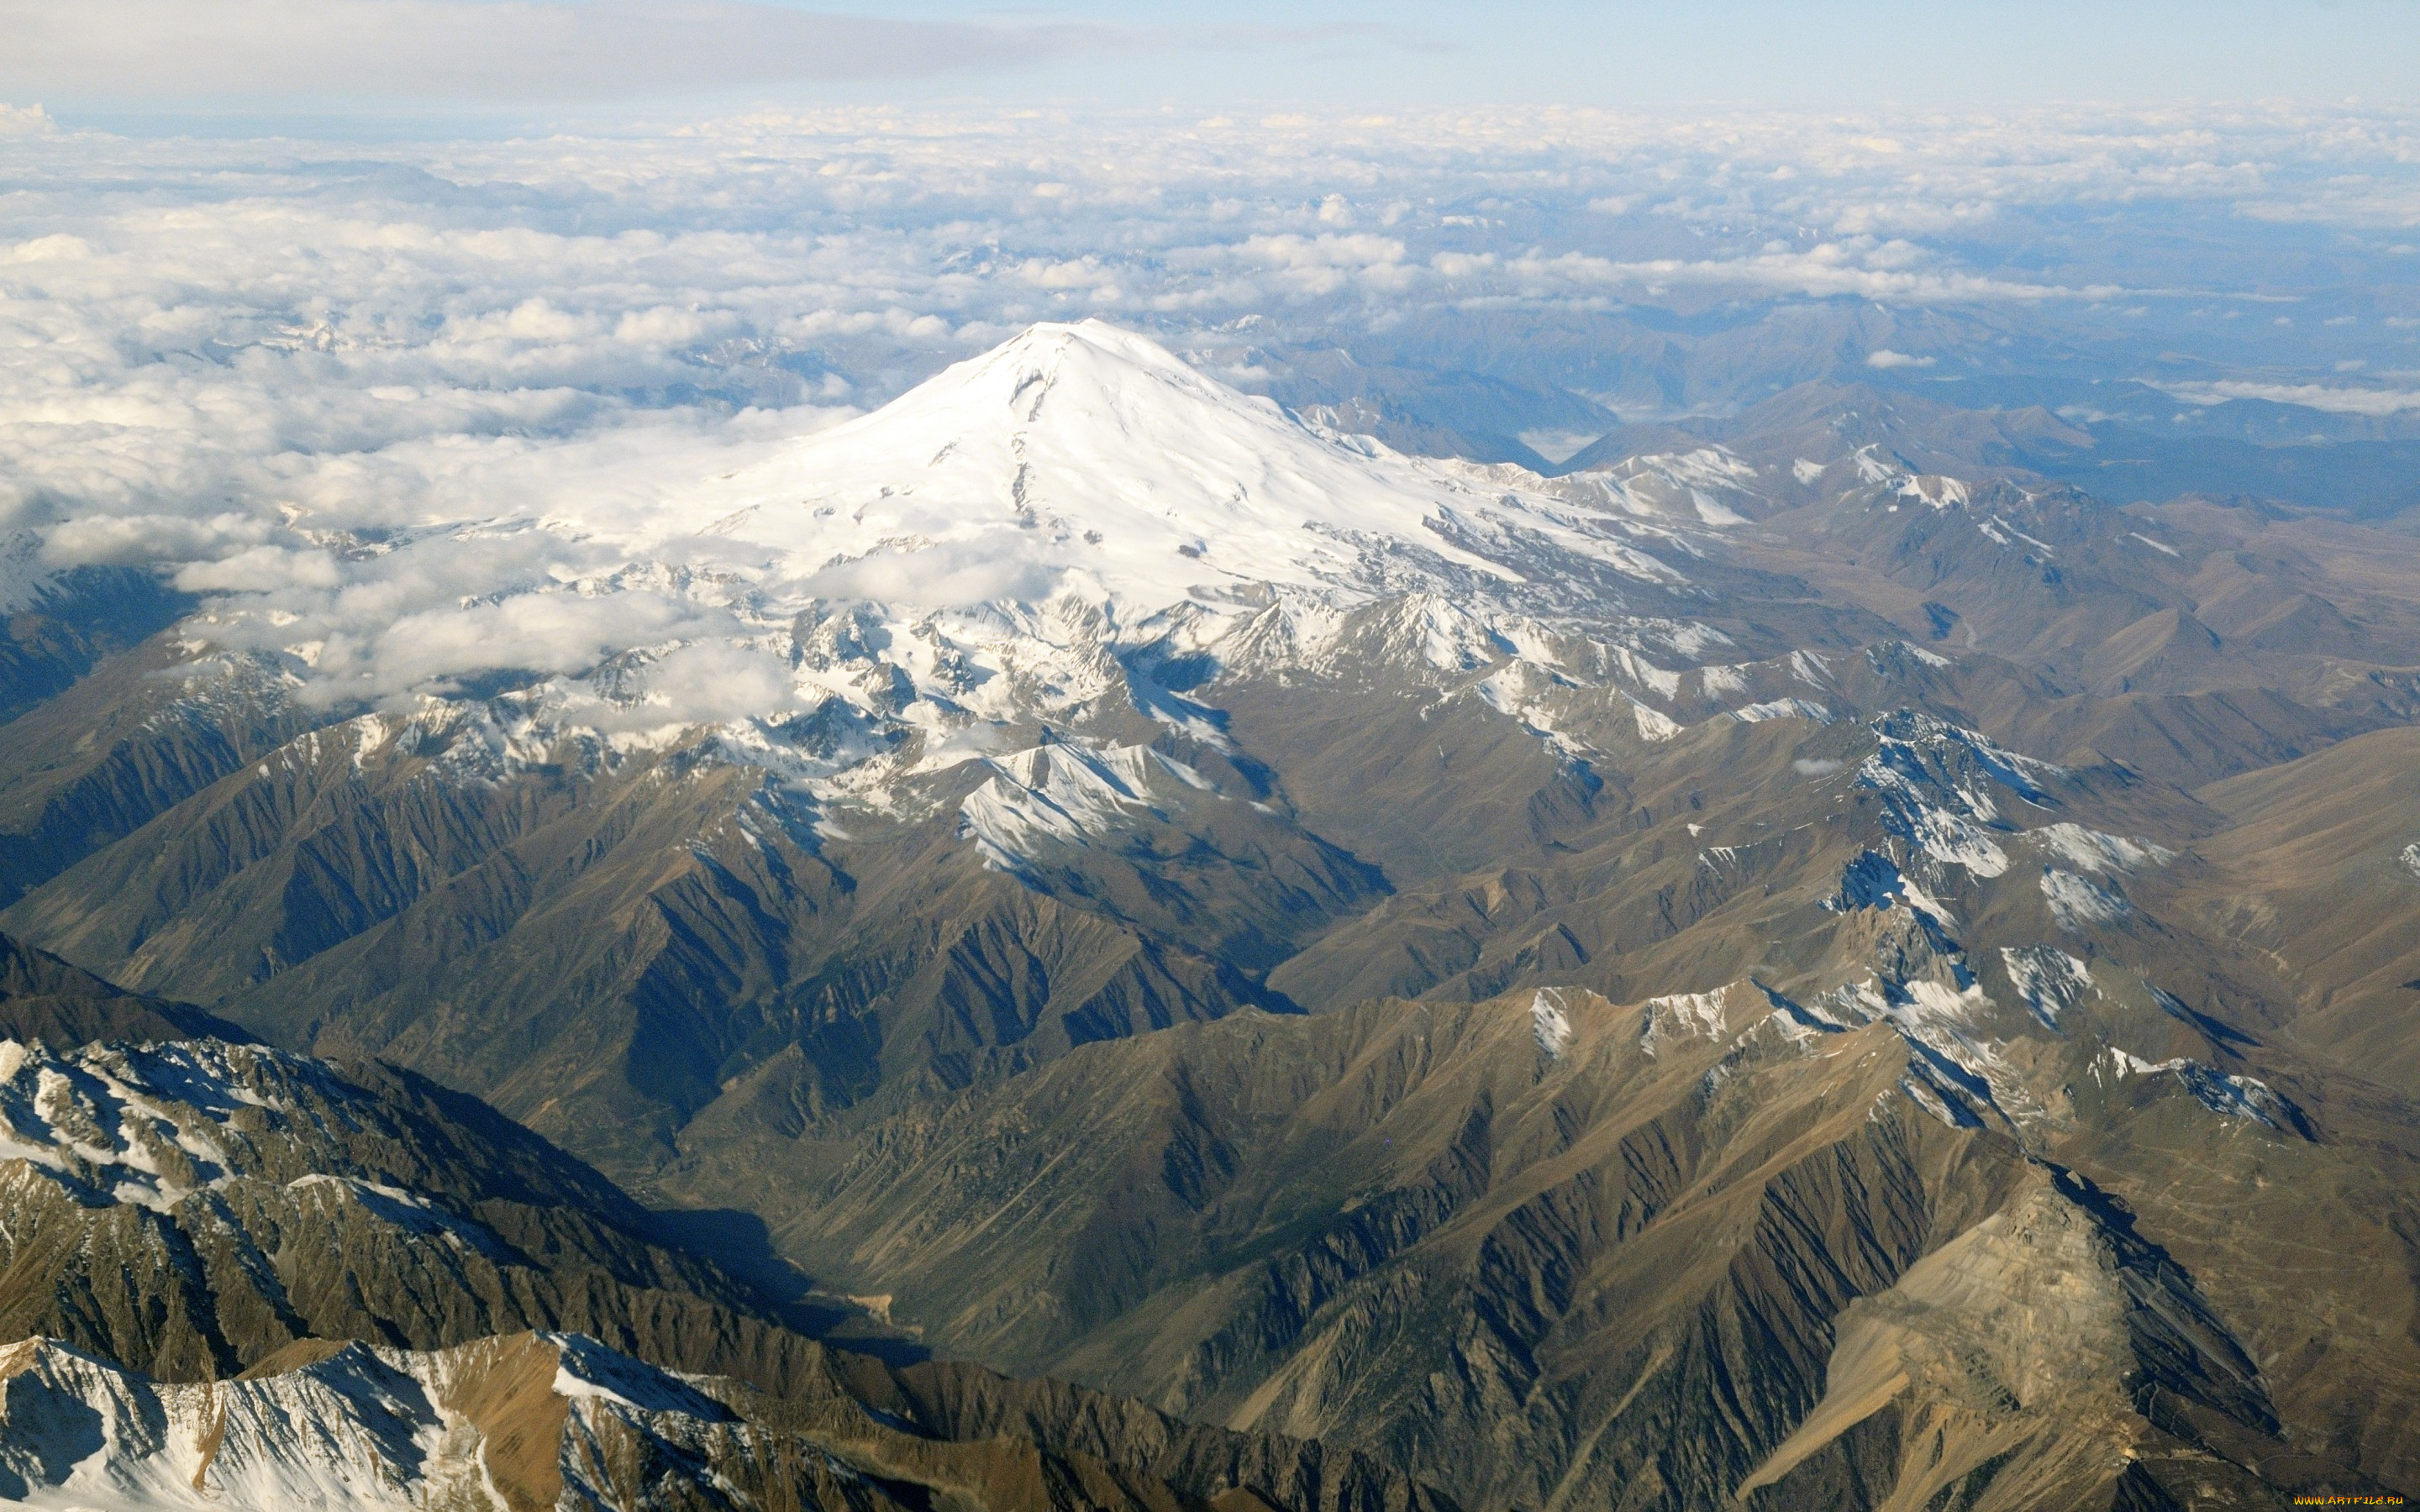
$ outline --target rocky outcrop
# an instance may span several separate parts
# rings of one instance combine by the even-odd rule
[[[782,1325],[757,1289],[661,1239],[656,1220],[599,1176],[473,1100],[376,1061],[341,1065],[219,1041],[90,1045],[72,1051],[0,1039],[0,1331],[62,1341],[18,1350],[0,1449],[22,1489],[116,1487],[148,1505],[185,1506],[183,1487],[266,1504],[307,1504],[348,1477],[413,1506],[931,1506],[1177,1508],[1233,1493],[1227,1506],[1420,1512],[1448,1504],[1382,1462],[1293,1439],[1206,1429],[1082,1387],[1028,1385],[967,1366],[894,1366],[829,1349]],[[714,1409],[641,1359],[722,1381]],[[531,1328],[577,1332],[588,1342],[494,1335]],[[688,1405],[637,1403],[628,1378]],[[307,1443],[292,1443],[298,1412],[315,1426]],[[160,1383],[117,1372],[122,1360]]]
[[[903,1512],[942,1505],[1012,1512],[1043,1507],[1096,1512],[1208,1512],[1209,1501],[1108,1462],[1003,1440],[960,1445],[911,1436],[863,1414],[809,1413],[727,1378],[673,1375],[578,1335],[520,1334],[426,1352],[314,1341],[290,1348],[233,1380],[186,1384],[158,1382],[43,1338],[0,1349],[0,1498],[50,1501],[82,1497],[144,1512],[231,1505],[435,1512],[652,1512],[710,1507],[737,1512]],[[1248,1494],[1220,1507],[1273,1505]]]

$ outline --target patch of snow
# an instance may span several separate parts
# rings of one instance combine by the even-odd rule
[[[287,1183],[288,1191],[311,1195],[329,1194],[356,1205],[387,1227],[443,1240],[458,1249],[477,1252],[494,1260],[508,1261],[512,1253],[494,1234],[480,1225],[455,1215],[415,1194],[396,1187],[343,1176],[313,1172]],[[325,1209],[317,1210],[319,1221],[325,1221]]]
[[[2097,873],[2134,872],[2150,865],[2164,865],[2175,859],[2175,852],[2144,840],[2115,836],[2062,821],[2028,831],[2025,839],[2045,848],[2057,859],[2081,872]]]
[[[1529,1011],[1533,1037],[1539,1050],[1552,1059],[1561,1060],[1573,1036],[1572,1025],[1560,1003],[1561,994],[1541,989],[1533,996]]]
[[[1473,689],[1491,708],[1517,721],[1559,755],[1574,760],[1584,760],[1589,750],[1573,736],[1558,728],[1557,718],[1545,698],[1558,688],[1558,678],[1530,664],[1516,660],[1477,684]]]
[[[1676,697],[1680,690],[1681,674],[1655,665],[1626,647],[1608,647],[1613,664],[1637,684],[1668,701]]]
[[[2055,550],[2047,543],[2028,534],[2004,518],[1999,522],[2019,539],[2035,548],[2046,556],[2055,556]]]
[[[1910,475],[1908,470],[1894,456],[1885,457],[1879,443],[1868,443],[1856,449],[1851,459],[1861,481],[1869,484],[1887,483]]]
[[[1683,623],[1662,622],[1656,628],[1656,635],[1678,655],[1696,660],[1715,648],[1735,644],[1731,639],[1711,626],[1693,622]]]
[[[2005,852],[1979,827],[1960,815],[1926,806],[1912,816],[1912,827],[1915,838],[1926,853],[1940,861],[1961,864],[1979,877],[1995,877],[2007,872],[2009,861]]]
[[[2226,1074],[2210,1066],[2182,1057],[2155,1064],[2112,1045],[2103,1049],[2091,1065],[2096,1076],[2107,1086],[2133,1076],[2173,1076],[2206,1110],[2226,1119],[2257,1122],[2281,1131],[2288,1112],[2285,1101],[2262,1081],[2248,1076]]]
[[[1807,458],[1797,458],[1792,462],[1792,472],[1796,481],[1803,486],[1812,486],[1826,470],[1824,464]]]
[[[1741,721],[1752,723],[1779,718],[1804,718],[1822,724],[1831,724],[1835,717],[1830,710],[1823,704],[1794,697],[1746,705],[1729,711],[1732,717]]]
[[[192,1383],[161,1382],[39,1337],[0,1349],[0,1374],[10,1385],[0,1410],[0,1484],[11,1484],[15,1501],[49,1512],[205,1512],[230,1507],[395,1512],[503,1505],[485,1466],[489,1448],[476,1427],[447,1404],[458,1384],[492,1367],[497,1340],[426,1353],[350,1345],[311,1365],[270,1376]],[[622,1505],[627,1489],[589,1484],[597,1442],[625,1446],[643,1463],[676,1472],[646,1489],[689,1505],[700,1491],[721,1505],[733,1488],[717,1468],[724,1457],[766,1457],[772,1448],[758,1429],[687,1381],[579,1335],[540,1335],[559,1352],[553,1392],[570,1404],[566,1437],[587,1441],[583,1453],[563,1452],[563,1506]],[[846,1480],[848,1467],[827,1457],[827,1468]]]
[[[1839,890],[1824,905],[1838,911],[1859,908],[1885,908],[1901,904],[1928,915],[1944,929],[1954,928],[1954,920],[1948,910],[1908,877],[1887,857],[1869,850],[1844,867]]]
[[[1901,1093],[1925,1112],[1945,1125],[1953,1129],[1979,1127],[1980,1119],[1958,1099],[1944,1092],[1930,1076],[1921,1073],[1925,1069],[1919,1061],[1916,1069],[1901,1077],[1899,1087]]]
[[[1802,1004],[1769,987],[1761,988],[1771,1008],[1771,1016],[1785,1035],[1793,1040],[1805,1040],[1824,1034],[1844,1032],[1849,1026],[1822,1011],[1817,1004]]]
[[[1934,780],[1931,774],[1910,763],[1892,760],[1897,753],[1889,745],[1860,765],[1857,784],[1882,793],[1885,798],[1885,828],[1938,862],[1961,864],[1978,876],[1996,877],[2008,870],[2009,857],[1978,819],[1996,818],[1996,810],[1985,795]],[[1948,800],[1948,804],[1928,800],[1936,795]]]
[[[15,530],[0,537],[0,615],[12,615],[39,605],[50,594],[58,576],[58,570],[42,562],[43,538],[34,531]]]
[[[350,763],[356,771],[362,770],[367,758],[385,744],[391,733],[384,717],[377,714],[364,716],[353,721],[355,743]]]
[[[1961,991],[1929,978],[1915,978],[1898,984],[1897,993],[1903,995],[1904,1004],[1900,1014],[1911,1022],[1929,1025],[1963,1025],[1991,1003],[1978,985],[1970,984]]]
[[[2138,532],[2132,532],[2130,537],[2172,558],[2180,558],[2180,552],[2171,546]]]
[[[1639,517],[1716,527],[1744,523],[1745,518],[1737,506],[1762,499],[1757,490],[1758,475],[1755,467],[1721,446],[1705,446],[1683,454],[1652,454],[1629,457],[1611,467],[1557,480],[1566,490],[1591,484],[1607,503]]]
[[[1634,699],[1624,696],[1632,711],[1641,738],[1651,742],[1661,742],[1675,738],[1683,733],[1684,727],[1669,717]]]
[[[1927,974],[1891,980],[1876,979],[1838,988],[1816,1000],[1835,1004],[1851,1021],[1887,1022],[1917,1057],[1912,1069],[1948,1106],[1972,1119],[1977,1106],[1994,1108],[2014,1122],[2039,1121],[2046,1114],[2000,1052],[2000,1042],[1981,1036],[1977,1026],[1993,1011],[1994,1004],[1954,951],[1935,958],[1952,980]]]
[[[1090,321],[1039,325],[927,380],[881,409],[786,443],[757,463],[671,492],[613,490],[542,519],[458,521],[427,528],[426,540],[553,536],[596,563],[576,579],[535,579],[503,589],[503,597],[558,595],[606,639],[595,670],[490,698],[450,692],[433,701],[467,710],[436,748],[444,775],[473,782],[559,759],[567,745],[584,760],[663,750],[702,731],[720,758],[768,767],[818,803],[895,807],[897,781],[970,728],[1066,727],[1122,701],[1217,746],[1218,711],[1148,683],[1149,656],[1163,651],[1230,674],[1312,671],[1342,618],[1410,601],[1393,654],[1430,672],[1476,669],[1505,655],[1552,664],[1548,638],[1519,632],[1514,610],[1567,621],[1576,606],[1621,623],[1623,639],[1695,656],[1726,640],[1713,628],[1621,614],[1609,577],[1678,588],[1688,579],[1661,557],[1697,551],[1671,523],[1641,518],[1631,501],[1509,468],[1410,456],[1310,424],[1210,378],[1144,335]],[[321,621],[238,596],[214,613],[263,643],[318,647],[317,670],[288,656],[274,671],[286,694],[333,677],[371,680],[346,692],[380,703],[484,665],[485,647],[466,634],[463,662],[372,669]],[[1648,469],[1695,525],[1732,518],[1757,471],[1719,447],[1701,447]],[[1642,686],[1669,697],[1678,676],[1645,666]],[[386,724],[354,732],[354,755],[368,757]]]
[[[1727,1006],[1736,983],[1704,993],[1670,995],[1648,999],[1640,1041],[1642,1053],[1652,1057],[1666,1045],[1679,1039],[1719,1039],[1729,1031]]]
[[[1978,733],[1925,715],[1903,711],[1872,721],[1879,739],[1877,749],[1859,768],[1858,784],[1884,795],[1884,827],[1916,853],[1939,863],[1960,865],[1980,877],[2005,874],[2010,862],[1999,841],[2011,832],[1992,792],[2000,788],[2039,808],[2052,801],[2042,781],[2064,771],[2055,765],[2009,751]]]
[[[2046,1026],[2057,1030],[2061,1016],[2074,1008],[2094,986],[2086,964],[2062,950],[2049,947],[2003,948],[2001,954],[2011,982],[2035,1017]]]
[[[424,1385],[356,1348],[305,1369],[256,1381],[182,1384],[158,1383],[47,1340],[30,1339],[0,1351],[0,1369],[12,1377],[5,1429],[0,1431],[0,1463],[27,1492],[29,1504],[63,1512],[79,1507],[124,1512],[194,1512],[217,1507],[346,1508],[397,1512],[427,1504],[411,1488],[444,1434],[442,1416]]]
[[[2131,909],[2124,898],[2076,874],[2053,868],[2045,868],[2039,885],[2056,922],[2068,930],[2081,933],[2093,924],[2105,924],[2123,918]]]
[[[644,1412],[677,1413],[712,1422],[733,1416],[727,1408],[667,1371],[614,1350],[583,1335],[545,1334],[538,1335],[558,1350],[558,1366],[551,1387],[554,1395],[575,1400],[601,1400]]]
[[[1960,754],[1971,760],[1997,780],[2031,802],[2043,803],[2050,795],[2040,785],[2044,780],[2066,776],[2069,770],[2055,764],[2009,750],[1978,733],[1920,711],[1901,710],[1874,718],[1871,725],[1885,743],[1914,752],[1930,751],[1945,755]]]
[[[1197,770],[1146,746],[1099,748],[1064,739],[987,762],[996,774],[960,802],[961,834],[974,841],[986,864],[1003,871],[1022,871],[1049,844],[1083,846],[1134,822],[1167,817],[1151,792],[1154,779],[1165,775],[1196,791],[1217,791]]]
[[[1942,475],[1924,474],[1905,477],[1897,486],[1896,492],[1901,497],[1917,500],[1936,509],[1965,505],[1971,500],[1968,486],[1961,480]]]
[[[86,1207],[135,1206],[197,1222],[195,1204],[246,1182],[256,1195],[283,1196],[293,1208],[287,1222],[325,1222],[327,1201],[349,1202],[390,1231],[431,1239],[509,1264],[513,1254],[489,1231],[403,1189],[315,1170],[287,1180],[282,1174],[298,1164],[350,1160],[343,1146],[332,1146],[328,1123],[376,1116],[323,1063],[258,1046],[195,1041],[138,1045],[95,1044],[70,1053],[0,1041],[0,1162],[14,1162],[24,1179],[49,1181]],[[276,1185],[263,1164],[263,1145],[277,1151]],[[307,1118],[298,1112],[306,1095],[315,1104]]]

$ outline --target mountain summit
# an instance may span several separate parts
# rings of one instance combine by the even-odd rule
[[[1188,600],[1228,601],[1256,585],[1347,592],[1373,587],[1373,557],[1407,554],[1428,572],[1512,579],[1514,574],[1462,543],[1470,533],[1522,530],[1659,577],[1666,575],[1615,545],[1621,527],[1554,501],[1513,494],[1447,465],[1404,457],[1364,439],[1337,436],[1207,378],[1147,337],[1093,320],[1033,326],[985,354],[954,365],[878,410],[822,433],[650,514],[676,534],[723,538],[779,579],[821,599],[864,599],[929,610],[1006,599],[1033,605],[1064,594],[1092,604],[1149,612]]]
[[[559,517],[450,526],[453,549],[567,563],[366,636],[266,604],[226,609],[284,656],[280,674],[318,702],[451,722],[478,706],[503,724],[494,738],[458,747],[467,761],[548,748],[562,738],[656,746],[699,729],[722,731],[731,752],[811,784],[883,752],[994,751],[997,728],[1083,720],[1105,706],[1165,716],[1174,705],[1132,677],[1140,666],[1189,657],[1297,661],[1321,655],[1342,616],[1387,600],[1426,595],[1391,641],[1416,660],[1458,665],[1512,619],[1649,613],[1668,625],[1700,600],[1681,565],[1700,560],[1673,523],[1641,517],[1604,494],[1559,497],[1526,471],[1402,455],[1367,438],[1340,435],[1214,380],[1145,336],[1090,321],[1034,326],[989,352],[948,368],[878,410],[798,440],[753,465],[624,507],[600,501]],[[442,572],[416,560],[439,535],[396,548],[365,544],[348,568],[372,579]],[[975,730],[971,745],[926,739]]]
[[[1196,590],[1267,580],[1313,587],[1355,579],[1364,539],[1418,543],[1480,571],[1485,563],[1441,542],[1431,524],[1464,499],[1438,476],[1385,452],[1355,450],[1198,373],[1149,339],[1095,321],[1034,326],[986,354],[954,365],[878,410],[819,435],[678,505],[685,526],[768,547],[819,594],[940,607],[999,597],[1039,599],[1063,589],[1094,602],[1119,599],[1164,608]]]

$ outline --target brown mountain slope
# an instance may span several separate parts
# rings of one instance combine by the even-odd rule
[[[845,1457],[846,1473],[902,1481],[906,1506],[928,1506],[953,1486],[970,1505],[1175,1508],[1247,1489],[1256,1506],[1417,1511],[1445,1503],[1375,1461],[1295,1440],[1199,1427],[1092,1391],[1027,1386],[975,1368],[927,1364],[897,1368],[832,1350],[780,1324],[768,1299],[714,1264],[666,1243],[655,1221],[601,1177],[473,1100],[379,1062],[337,1064],[212,1041],[91,1046],[71,1053],[0,1039],[0,1333],[55,1338],[170,1382],[223,1381],[324,1360],[332,1338],[421,1350],[453,1350],[513,1329],[574,1330],[658,1365],[743,1380],[760,1397],[749,1421],[816,1424],[818,1452],[862,1442],[874,1449]],[[761,1483],[722,1465],[762,1505],[786,1508],[779,1477]],[[541,1487],[513,1505],[555,1504]],[[17,1440],[0,1430],[0,1463]],[[597,1504],[638,1504],[617,1492]]]
[[[208,1037],[240,1041],[250,1037],[235,1026],[187,1005],[131,994],[51,954],[0,933],[0,1036],[66,1050],[98,1040],[166,1040]]]
[[[697,745],[572,776],[547,766],[491,783],[455,769],[484,737],[474,725],[443,741],[406,739],[373,717],[297,739],[170,806],[131,841],[88,856],[18,905],[25,928],[141,987],[175,982],[287,1043],[399,1059],[483,1096],[633,1177],[663,1154],[671,1130],[739,1072],[795,1044],[815,1070],[799,1095],[814,1107],[848,1105],[884,1084],[1053,1054],[1081,1041],[1214,1015],[1268,997],[1257,980],[1304,935],[1384,891],[1377,873],[1278,814],[1230,800],[1187,812],[1174,783],[1160,838],[1070,855],[1050,876],[1006,875],[963,841],[954,807],[982,774],[937,779],[939,815],[883,826],[860,842],[818,835],[765,773],[718,761]]]
[[[2211,925],[2264,953],[2274,968],[2274,991],[2295,1007],[2295,1036],[2337,1053],[2393,1085],[2411,1086],[2420,1075],[2420,1042],[2408,1029],[2420,995],[2420,730],[2401,727],[2359,736],[2303,759],[2238,777],[2202,790],[2203,799],[2228,816],[2231,825],[2195,846],[2211,872],[2189,902]]]
[[[912,1422],[909,1392],[886,1380],[873,1409],[831,1368],[796,1371],[782,1395],[713,1373],[672,1374],[578,1335],[520,1334],[419,1352],[315,1339],[292,1345],[232,1380],[200,1383],[158,1382],[49,1340],[30,1339],[0,1350],[0,1496],[54,1503],[80,1495],[154,1507],[336,1505],[366,1512],[634,1512],[643,1508],[714,1508],[721,1512],[928,1512],[937,1506],[984,1512],[1450,1512],[1440,1498],[1340,1456],[1291,1453],[1275,1441],[1215,1435],[1252,1449],[1227,1453],[1165,1429],[1137,1444],[1105,1428],[1133,1427],[1134,1413],[1094,1400],[1092,1432],[1068,1435],[1107,1452],[1045,1446],[1048,1429],[948,1437]],[[90,1438],[108,1444],[105,1456],[77,1458]],[[1136,1462],[1170,1459],[1165,1476]]]
[[[1918,1504],[1962,1476],[1971,1491],[2020,1463],[1993,1506],[2108,1505],[2129,1452],[2180,1494],[2214,1464],[2236,1504],[2267,1505],[2262,1458],[2287,1449],[2257,1365],[2184,1271],[2088,1186],[2038,1162],[1940,1067],[1886,1026],[1827,1031],[1745,983],[1718,994],[1621,1008],[1581,992],[1455,1005],[1384,1002],[1309,1020],[1250,1016],[1084,1048],[1033,1073],[880,1125],[844,1146],[793,1148],[763,1131],[700,1129],[699,1195],[722,1192],[715,1173],[777,1163],[820,1176],[771,1213],[779,1242],[834,1284],[892,1288],[891,1312],[939,1345],[1099,1382],[1182,1412],[1361,1444],[1433,1476],[1476,1505],[1711,1506],[1768,1483],[1783,1506],[1831,1462],[1833,1441],[1891,1398],[1862,1381],[1852,1307],[1962,1306],[1978,1318],[1927,1325],[1961,1391],[1916,1390],[1909,1411],[1964,1412],[1942,1464],[1896,1461],[1878,1484]],[[2103,1342],[2046,1364],[1977,1350],[2032,1316],[2033,1291],[2054,1294]],[[2337,1460],[2307,1474],[2362,1479]]]

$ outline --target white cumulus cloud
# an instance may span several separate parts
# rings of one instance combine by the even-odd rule
[[[569,677],[634,648],[703,685],[754,687],[767,667],[728,606],[631,570],[653,501],[869,405],[1032,321],[1098,315],[1156,332],[1221,373],[1274,382],[1301,350],[1364,351],[1435,371],[1528,361],[1544,382],[1596,393],[1629,350],[1674,350],[1641,309],[1734,318],[1740,354],[1768,310],[1784,324],[1854,314],[1864,334],[1823,343],[1806,377],[1857,363],[1922,367],[1962,329],[2022,335],[2060,319],[2108,335],[2091,302],[2126,290],[2130,308],[2176,314],[2140,340],[2155,354],[2195,308],[2273,287],[2318,226],[2356,270],[2361,237],[2392,249],[2420,217],[2420,117],[2390,111],[2032,112],[1908,121],[1745,114],[1690,118],[1515,109],[1235,118],[993,112],[772,111],[613,136],[395,144],[132,140],[57,129],[38,107],[0,111],[0,533],[39,541],[39,564],[154,569],[201,599],[214,638],[305,657],[316,697],[389,701],[506,669]],[[109,0],[81,8],[0,0],[0,88],[21,99],[35,70],[91,82],[113,27],[158,23],[125,56],[169,94],[221,63],[247,88],[316,59],[333,88],[376,62],[399,89],[504,87],[476,71],[437,79],[433,49],[471,33],[531,51],[560,30],[565,87],[604,92],[827,38],[830,69],[925,66],[975,43],[1005,49],[1112,45],[1032,26],[853,31],[812,13],[731,5],[725,35],[670,39],[644,59],[625,45],[704,10],[473,0]],[[2420,409],[2405,390],[2256,376],[2171,390],[2190,400],[2260,397],[2382,418]],[[888,598],[956,587],[984,564],[893,552],[830,568],[830,589]],[[2139,216],[2191,222],[2227,255],[2168,267],[2125,232]],[[2402,341],[2419,310],[2395,306],[2352,328],[2299,320],[2294,339]]]

